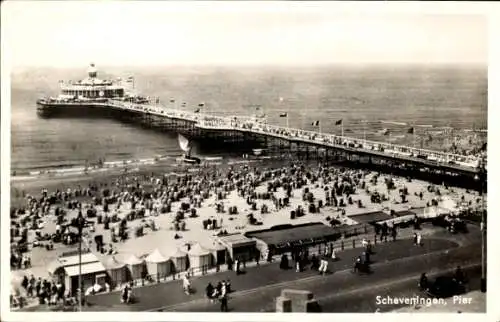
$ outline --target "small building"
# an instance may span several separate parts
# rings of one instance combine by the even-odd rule
[[[136,280],[141,279],[145,276],[146,272],[146,268],[144,264],[144,260],[138,258],[136,255],[132,254],[124,261],[128,268],[129,272],[129,279],[132,280]]]
[[[127,269],[126,264],[118,261],[115,257],[116,256],[111,256],[105,261],[104,265],[107,270],[109,277],[111,283],[109,284],[113,287],[117,286],[126,282],[127,282]]]
[[[170,259],[172,263],[172,271],[175,272],[182,272],[187,270],[188,265],[187,260],[188,258],[186,253],[177,248],[173,251],[173,252],[169,254]]]
[[[96,284],[104,285],[107,275],[106,269],[96,255],[88,251],[81,254],[81,260],[78,252],[69,252],[64,254],[49,265],[49,274],[54,278],[65,283],[71,294],[75,294],[78,287],[78,283],[80,272],[82,277],[83,291]]]
[[[195,270],[208,269],[212,264],[212,256],[211,252],[203,247],[198,242],[188,251],[189,261],[189,269]]]
[[[226,248],[228,253],[230,257],[234,260],[238,258],[242,261],[249,261],[254,259],[257,251],[256,244],[256,240],[247,237],[240,233],[239,233],[222,236],[218,238],[219,242]]]
[[[272,227],[269,229],[247,232],[244,236],[257,239],[258,248],[262,251],[269,251],[271,255],[281,254],[292,251],[295,248],[308,248],[318,245],[322,245],[340,238],[342,232],[337,228],[327,226],[322,223],[307,223],[309,224],[291,225],[281,225]]]
[[[148,274],[151,277],[155,280],[158,280],[165,277],[170,274],[172,270],[171,267],[171,262],[168,258],[164,257],[158,249],[155,249],[152,253],[147,256],[145,260],[146,262]]]
[[[383,211],[374,211],[372,212],[362,213],[354,215],[348,217],[352,219],[360,224],[373,224],[387,220],[392,219],[391,215]]]

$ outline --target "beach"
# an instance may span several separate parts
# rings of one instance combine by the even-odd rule
[[[132,173],[111,173],[38,180],[12,182],[12,191],[24,191],[25,197],[13,196],[13,208],[26,204],[26,197],[30,195],[39,198],[43,189],[49,192],[82,189],[90,185],[96,187],[97,196],[107,189],[115,192],[125,201],[124,187],[138,185],[141,191],[166,191],[170,185],[181,188],[192,187],[191,191],[196,191],[195,187],[206,188],[171,203],[171,211],[167,213],[149,210],[139,202],[135,212],[140,208],[145,208],[145,216],[141,219],[127,221],[128,239],[111,243],[111,229],[105,229],[102,224],[94,224],[92,231],[85,229],[86,241],[84,248],[93,248],[93,236],[102,235],[106,249],[112,248],[118,262],[133,254],[138,257],[144,257],[156,249],[167,256],[179,249],[186,251],[186,245],[199,243],[207,249],[217,249],[216,237],[221,231],[234,232],[245,232],[289,223],[296,224],[319,222],[328,225],[333,217],[346,225],[356,224],[355,215],[377,211],[398,211],[426,207],[432,199],[440,200],[440,205],[450,200],[460,203],[463,195],[463,202],[477,206],[478,193],[456,188],[438,187],[440,194],[428,191],[429,184],[423,181],[400,178],[368,171],[344,169],[336,166],[324,167],[312,161],[306,169],[302,163],[304,184],[300,188],[292,189],[289,205],[278,210],[270,199],[254,199],[257,205],[254,211],[234,184],[238,179],[229,180],[217,187],[207,181],[198,186],[197,182],[205,178],[221,179],[231,173],[249,182],[263,173],[276,171],[275,177],[258,180],[258,185],[251,189],[254,194],[265,194],[268,190],[269,183],[287,177],[293,168],[300,169],[299,162],[283,162],[279,164],[264,160],[258,163],[247,162],[201,169],[164,165],[146,166]],[[326,205],[325,187],[332,187],[335,181],[344,178],[360,178],[352,196],[353,204],[349,204],[344,196],[345,207],[322,206],[319,213],[308,213],[308,203],[303,196],[306,189],[314,195],[316,205],[320,201]],[[61,253],[76,249],[76,245],[68,246],[56,243],[53,250],[49,251],[42,247],[30,247],[32,267],[12,272],[19,276],[31,274],[49,279],[47,268]],[[42,234],[53,234],[56,229],[56,218],[53,210],[58,206],[66,210],[65,222],[69,222],[79,214],[77,209],[67,209],[62,202],[38,217],[39,229]],[[191,218],[187,213],[182,221],[186,223],[185,231],[175,229],[175,217],[183,203],[195,203],[203,195],[203,201],[191,208],[196,210],[196,217]],[[130,200],[122,203],[118,210],[115,203],[109,205],[109,214],[125,219],[132,212]],[[91,205],[98,215],[104,215],[103,205],[95,205],[94,197],[82,196],[70,199],[81,201],[84,215]],[[376,191],[388,197],[386,201],[375,203],[370,202],[371,194]],[[300,206],[305,210],[305,216],[290,220],[290,212]],[[203,228],[203,220],[216,220],[218,228],[209,230]],[[161,208],[165,203],[165,198],[152,198],[152,209]],[[408,189],[407,202],[402,204],[399,189]],[[285,198],[286,192],[281,186],[274,194],[276,198]],[[137,226],[144,226],[144,235],[140,237],[133,236]],[[260,225],[256,226],[249,224],[248,214],[253,214]],[[394,183],[394,189],[388,191],[385,179],[392,179]],[[28,243],[35,241],[35,232],[30,229],[28,236]],[[179,184],[176,178],[183,178],[192,177],[192,181]],[[235,205],[238,214],[229,215],[228,208]],[[216,206],[223,203],[224,213],[217,212]],[[263,204],[270,210],[266,213],[260,212]],[[226,195],[222,199],[218,198],[219,191]],[[169,184],[160,180],[165,177],[169,178]],[[376,184],[371,181],[376,175],[378,179]],[[13,220],[18,223],[23,215]],[[359,199],[363,207],[357,205]],[[88,220],[96,222],[96,217]]]

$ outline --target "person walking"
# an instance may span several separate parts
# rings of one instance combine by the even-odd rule
[[[223,312],[227,312],[228,310],[228,301],[227,290],[225,285],[223,285],[221,289],[221,294],[219,298],[220,300],[221,305],[220,306],[220,311]]]
[[[422,237],[420,233],[418,235],[417,233],[417,238],[416,242],[418,246],[422,246]]]
[[[331,256],[332,260],[336,261],[337,259],[335,250],[332,246],[332,252]]]
[[[415,232],[413,236],[413,240],[415,247],[417,245],[418,237],[416,233]]]

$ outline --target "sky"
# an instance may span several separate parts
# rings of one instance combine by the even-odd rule
[[[98,65],[116,66],[205,65],[294,65],[390,63],[415,64],[488,64],[488,20],[482,15],[438,14],[357,10],[337,10],[328,3],[316,3],[312,5],[301,3],[219,3],[139,2],[104,2],[98,1],[78,2],[21,1],[2,3],[2,30],[10,61],[13,66],[82,67],[93,61]]]

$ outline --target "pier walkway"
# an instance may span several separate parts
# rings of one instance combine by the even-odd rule
[[[396,159],[403,162],[416,163],[423,166],[438,167],[446,170],[472,174],[479,173],[482,161],[486,169],[486,160],[482,160],[476,156],[468,156],[449,153],[393,144],[385,142],[379,142],[350,137],[267,124],[261,120],[254,118],[235,116],[218,116],[169,108],[156,104],[139,104],[112,99],[102,102],[83,103],[78,101],[62,102],[53,100],[50,104],[57,103],[67,106],[83,104],[94,107],[110,108],[114,110],[124,111],[145,116],[151,116],[173,120],[188,122],[195,128],[202,130],[234,132],[234,131],[246,133],[298,143],[312,145],[317,147],[341,150],[351,153],[356,153],[360,155],[380,157],[388,159]]]

